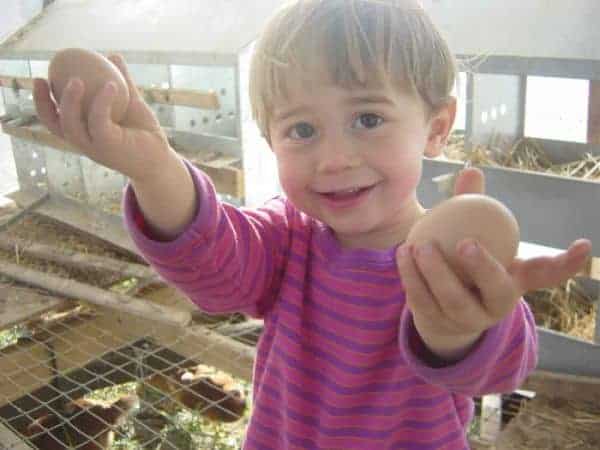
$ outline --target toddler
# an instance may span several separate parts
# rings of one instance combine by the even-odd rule
[[[133,95],[125,121],[119,126],[110,121],[110,106],[117,92],[110,82],[96,97],[87,117],[82,119],[80,101],[84,88],[81,80],[72,80],[57,106],[50,99],[46,82],[35,80],[35,100],[40,117],[50,130],[74,144],[85,155],[130,177],[124,196],[124,217],[130,234],[143,255],[165,279],[187,294],[198,307],[213,313],[239,312],[264,319],[264,331],[258,344],[253,383],[254,406],[243,449],[247,450],[321,449],[360,450],[463,450],[469,447],[466,433],[473,415],[472,396],[514,391],[536,365],[537,341],[534,319],[521,294],[528,290],[557,284],[580,270],[590,250],[590,241],[579,240],[559,256],[516,261],[507,271],[471,238],[458,244],[463,267],[476,286],[464,286],[433,242],[415,249],[402,244],[408,232],[425,212],[416,195],[424,156],[438,156],[454,123],[457,101],[451,95],[456,73],[455,61],[442,37],[416,0],[297,0],[286,3],[271,19],[257,42],[251,68],[250,93],[254,116],[277,161],[283,193],[257,209],[237,208],[219,201],[209,177],[172,151],[154,115],[139,95],[121,57],[111,57],[127,79]],[[463,174],[457,192],[480,191],[481,173],[471,171]]]

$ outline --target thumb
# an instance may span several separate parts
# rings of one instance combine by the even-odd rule
[[[460,171],[456,178],[454,186],[454,195],[459,195],[468,193],[477,194],[485,194],[485,178],[483,172],[479,169],[474,167],[470,167]]]

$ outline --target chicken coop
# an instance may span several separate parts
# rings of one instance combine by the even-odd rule
[[[251,404],[251,382],[256,343],[262,330],[262,322],[238,314],[214,316],[203,313],[180,293],[165,284],[137,254],[122,225],[120,204],[125,178],[73,153],[37,121],[31,93],[33,77],[47,77],[48,62],[56,51],[70,46],[123,55],[141,92],[155,112],[174,149],[209,175],[222,199],[236,205],[256,206],[279,191],[274,162],[250,115],[246,84],[252,44],[264,21],[283,0],[201,2],[190,0],[163,1],[109,0],[9,0],[8,15],[0,19],[0,86],[3,104],[2,131],[8,140],[18,187],[0,207],[0,449],[65,448],[239,449]],[[600,101],[600,32],[593,21],[600,16],[600,7],[595,0],[580,0],[577,7],[544,1],[423,0],[423,4],[444,33],[460,62],[466,83],[460,94],[465,120],[464,130],[456,130],[444,158],[426,159],[420,195],[427,206],[444,199],[453,175],[467,163],[479,166],[485,172],[487,192],[509,206],[521,226],[520,256],[553,254],[581,236],[600,244]],[[581,274],[557,291],[545,292],[530,301],[554,306],[557,297],[568,297],[588,319],[588,339],[555,327],[555,321],[539,319],[540,363],[518,393],[477,399],[481,428],[473,432],[473,448],[524,449],[561,448],[600,448],[600,437],[580,431],[578,419],[599,429],[600,411],[586,405],[600,402],[600,325],[594,314],[600,293],[599,249],[593,248],[594,256]],[[526,135],[527,94],[532,76],[589,81],[588,130],[586,143]],[[570,410],[556,420],[572,424],[581,447],[525,445],[514,436],[535,426],[558,439],[534,413],[536,403],[554,412]],[[528,156],[542,165],[526,164]]]

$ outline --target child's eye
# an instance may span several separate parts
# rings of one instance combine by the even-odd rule
[[[288,132],[288,136],[293,139],[309,139],[314,135],[315,131],[314,127],[308,123],[304,122],[293,125]]]
[[[357,128],[368,128],[368,129],[377,127],[382,124],[384,119],[377,114],[369,113],[364,113],[359,115],[354,122],[353,126]]]

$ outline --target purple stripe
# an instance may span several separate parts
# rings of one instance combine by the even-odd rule
[[[229,252],[223,257],[223,261],[218,265],[213,265],[214,259],[204,265],[200,263],[204,261],[185,261],[186,268],[175,270],[172,266],[165,269],[171,282],[181,285],[194,285],[200,283],[206,279],[210,279],[214,285],[219,284],[222,277],[217,275],[222,275],[222,267],[230,268],[234,266],[232,262],[236,257],[235,253],[235,249],[233,246],[229,246]],[[177,274],[196,275],[192,277],[179,279],[175,275]],[[207,271],[213,267],[215,271]],[[202,265],[202,270],[197,269]],[[217,281],[213,281],[216,277]],[[206,250],[200,250],[203,252]]]
[[[332,319],[344,324],[363,330],[368,330],[385,331],[389,329],[398,329],[399,318],[387,320],[372,321],[356,319],[352,317],[345,316],[335,311],[324,306],[324,303],[317,303],[309,296],[302,298],[304,304],[309,306],[320,313],[327,316]],[[281,298],[280,304],[286,304],[291,306],[295,306],[294,303],[286,298]]]
[[[520,332],[514,336],[511,340],[508,346],[502,354],[498,360],[498,362],[502,362],[509,358],[513,352],[518,346],[522,345],[525,339],[525,334],[521,329]]]
[[[334,342],[339,345],[360,353],[369,354],[376,353],[393,346],[397,349],[397,335],[385,342],[370,344],[362,344],[348,339],[317,325],[316,322],[311,321],[303,322],[304,329],[310,330],[322,337],[324,340]],[[282,301],[279,306],[283,310],[288,312],[293,316],[298,317],[301,313],[301,309],[295,305]]]
[[[390,369],[398,366],[400,361],[399,357],[392,359],[385,359],[377,364],[364,367],[352,365],[346,363],[337,357],[324,351],[319,347],[307,344],[304,338],[280,321],[278,327],[278,331],[297,343],[304,351],[316,356],[326,361],[340,370],[352,374],[364,374],[369,373],[375,370]]]
[[[338,395],[353,395],[369,393],[386,393],[392,391],[398,391],[417,386],[421,386],[426,384],[422,379],[415,377],[393,382],[380,382],[368,383],[356,386],[349,387],[337,384],[328,377],[317,371],[306,367],[294,358],[289,356],[281,349],[279,345],[274,345],[272,351],[290,367],[310,378],[317,381],[322,385],[327,387]],[[269,370],[275,369],[270,365]]]
[[[374,299],[364,295],[360,295],[356,293],[350,294],[345,294],[337,291],[314,276],[309,276],[307,283],[333,298],[342,302],[357,306],[377,308],[383,308],[398,305],[400,295],[398,293],[394,293],[389,299],[383,300]],[[342,279],[330,282],[342,285],[346,281]]]
[[[393,286],[398,285],[399,289],[402,284],[397,272],[392,271],[396,268],[391,266],[382,270],[382,274],[376,273],[371,273],[357,270],[348,275],[355,282],[367,282],[376,285]],[[310,254],[299,254],[292,250],[290,253],[290,259],[304,268],[307,260],[316,260],[319,264],[327,274],[334,278],[339,278],[341,274],[347,274],[346,270],[336,270],[335,266],[332,267],[329,259],[321,257],[311,249]],[[390,275],[383,275],[388,272]],[[375,266],[379,267],[380,265]]]
[[[449,421],[456,420],[455,410],[436,419],[430,421],[404,420],[400,420],[386,430],[374,430],[366,428],[350,427],[326,427],[321,424],[319,417],[311,417],[297,412],[290,408],[284,407],[285,417],[288,417],[309,427],[315,428],[319,433],[328,437],[333,437],[337,438],[344,437],[354,437],[370,439],[385,439],[390,437],[394,432],[400,428],[409,428],[420,431],[427,430],[441,425]],[[276,413],[274,409],[262,403],[255,406],[265,414],[271,416]]]
[[[399,297],[403,303],[404,295],[404,291],[402,291],[400,282],[398,285],[398,292],[394,292],[390,294],[383,300],[374,299],[374,298],[354,293],[352,294],[346,294],[336,291],[336,286],[342,286],[348,281],[341,278],[334,280],[321,280],[322,277],[311,275],[307,275],[308,279],[304,279],[299,280],[288,270],[286,278],[287,283],[295,287],[303,293],[307,284],[308,284],[326,294],[342,302],[364,307],[382,308],[391,306],[393,307],[398,305]],[[306,261],[297,262],[301,265],[301,271],[304,276]],[[353,279],[349,274],[347,278]]]
[[[410,408],[428,408],[437,407],[441,404],[450,400],[450,393],[445,393],[429,398],[410,398],[395,406],[371,406],[365,405],[349,407],[341,407],[333,406],[324,401],[324,396],[312,393],[311,391],[303,390],[293,383],[285,382],[286,392],[291,393],[305,401],[309,401],[317,405],[319,410],[323,410],[332,416],[348,416],[356,414],[365,415],[372,415],[389,416],[405,412]],[[277,402],[281,401],[281,395],[278,390],[266,384],[260,388]],[[281,381],[285,379],[280,376]]]

